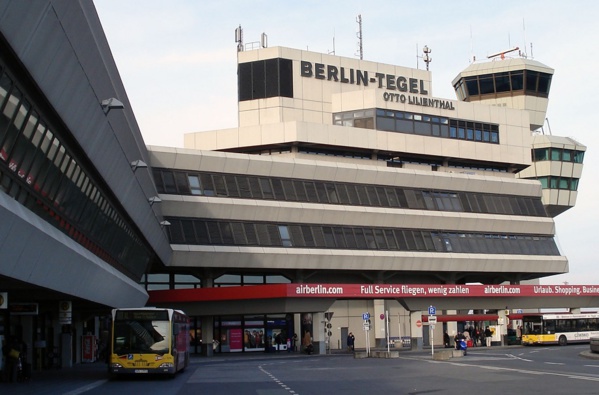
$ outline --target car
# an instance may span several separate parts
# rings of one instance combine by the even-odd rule
[[[517,335],[517,331],[514,329],[509,329],[507,330],[506,343],[508,345],[517,345],[521,344],[521,340]]]

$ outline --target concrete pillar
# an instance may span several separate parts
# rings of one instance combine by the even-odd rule
[[[507,329],[508,325],[509,315],[509,310],[505,309],[499,309],[498,312],[498,327],[500,338],[500,343],[502,346],[506,344]]]
[[[314,347],[314,354],[326,354],[326,345],[325,341],[326,337],[325,335],[326,325],[326,319],[323,311],[317,313],[313,313],[313,331],[312,336],[313,338],[312,343]]]
[[[385,317],[385,299],[374,299],[374,312],[371,316],[371,330],[373,332],[375,339],[375,347],[386,348],[386,324],[385,319],[381,319],[381,317]]]
[[[448,321],[446,324],[447,330],[450,340],[450,345],[454,346],[454,338],[457,333],[457,322],[455,321]],[[446,310],[445,313],[447,315],[456,315],[458,311],[454,310]]]
[[[414,311],[410,313],[410,322],[411,340],[412,350],[423,350],[423,330],[422,317],[423,311]]]
[[[214,334],[213,330],[214,324],[214,316],[202,316],[201,319],[202,346],[202,352],[201,350],[202,355],[207,356],[213,356],[214,351],[213,350],[213,346]]]

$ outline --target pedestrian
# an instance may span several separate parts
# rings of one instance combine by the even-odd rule
[[[293,351],[296,352],[297,350],[297,345],[298,337],[296,333],[294,333],[292,339],[292,343]]]
[[[275,336],[276,352],[278,352],[280,351],[280,347],[282,343],[282,341],[281,334],[279,333]]]
[[[445,331],[443,337],[444,346],[445,348],[449,348],[450,346],[450,338],[447,332],[448,331]]]
[[[484,332],[484,334],[486,342],[486,347],[491,347],[492,335],[493,334],[489,327],[490,326],[487,326]]]
[[[350,332],[347,338],[347,341],[348,351],[354,351],[355,349],[355,338],[352,332]]]
[[[292,351],[291,340],[291,338],[287,338],[286,345],[287,351],[288,353]]]
[[[3,347],[2,352],[4,356],[5,361],[5,365],[3,370],[5,375],[5,380],[8,382],[15,382],[18,380],[19,370],[19,364],[22,364],[21,358],[24,353],[24,343],[14,336],[11,336],[8,341]]]

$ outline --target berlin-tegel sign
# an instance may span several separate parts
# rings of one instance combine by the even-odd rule
[[[599,285],[462,285],[388,284],[287,284],[291,293],[287,296],[316,297],[335,297],[380,298],[441,297],[467,296],[474,297],[502,297],[567,296],[599,296]]]

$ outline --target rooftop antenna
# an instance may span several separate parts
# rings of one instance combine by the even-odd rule
[[[416,43],[416,55],[417,63],[416,68],[419,69],[419,58],[421,58],[421,56],[419,54],[419,50],[418,43]]]
[[[423,54],[424,52],[423,59],[424,63],[425,61],[426,66],[426,70],[429,71],[429,65],[431,61],[432,63],[432,57],[429,56],[429,55],[432,51],[426,44],[423,49]]]
[[[326,53],[330,54],[335,55],[335,29],[333,32],[332,43],[333,43],[333,47],[332,51],[329,51]]]
[[[503,60],[504,59],[506,54],[514,51],[518,51],[519,49],[519,47],[514,47],[514,48],[507,50],[498,52],[487,56],[488,59],[494,58],[498,56]]]
[[[237,44],[237,50],[238,52],[242,52],[243,50],[243,31],[241,25],[239,25],[239,27],[235,29],[235,41]]]
[[[420,59],[421,57],[426,65],[426,70],[429,71],[429,65],[431,61],[432,63],[432,59],[433,58],[428,55],[433,51],[426,45],[424,46],[422,50],[424,54],[421,56],[418,55],[418,43],[417,45],[417,69],[419,68],[418,61],[419,57]]]
[[[358,30],[357,34],[358,42],[358,49],[359,53],[358,54],[361,61],[363,58],[363,46],[362,25],[362,18],[360,13],[357,17],[356,21],[358,24]]]
[[[546,118],[546,120],[549,132],[549,135],[552,135],[550,124],[548,118]]]
[[[521,56],[525,58],[527,58],[526,47],[526,38],[525,25],[525,21],[523,17],[523,33],[524,47],[524,51],[521,52]]]
[[[263,32],[261,35],[261,47],[263,48],[267,48],[268,46],[268,39],[267,34]]]
[[[471,60],[473,64],[476,60],[476,58],[473,52],[473,41],[472,26],[470,26],[470,34],[471,48],[470,47],[471,54]]]

